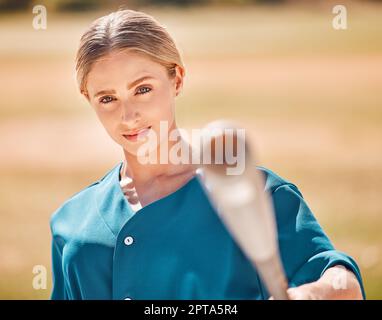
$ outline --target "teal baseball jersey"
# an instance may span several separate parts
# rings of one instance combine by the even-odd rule
[[[269,295],[255,268],[229,233],[211,204],[198,174],[176,191],[146,206],[134,213],[124,195],[119,183],[122,161],[102,178],[74,195],[61,206],[52,216],[50,223],[52,235],[52,262],[53,284],[51,299],[264,299],[268,299]],[[265,189],[270,193],[275,213],[281,259],[290,287],[294,287],[317,280],[328,268],[340,264],[355,273],[365,297],[360,271],[355,261],[349,255],[336,250],[314,216],[296,185],[282,178],[267,168],[257,166],[266,181]]]

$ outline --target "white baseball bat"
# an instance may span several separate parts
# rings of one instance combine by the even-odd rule
[[[203,164],[203,181],[210,199],[221,219],[233,237],[246,255],[256,268],[270,295],[275,299],[284,300],[288,299],[287,291],[288,285],[284,272],[279,253],[275,217],[270,196],[265,190],[265,181],[256,168],[254,155],[245,137],[237,135],[237,126],[225,121],[216,121],[209,124],[206,128],[206,132],[216,129],[220,129],[221,134],[216,134],[217,130],[212,136],[207,134],[202,137],[201,152],[212,152],[211,164]],[[227,168],[232,167],[226,160],[228,149],[228,138],[227,133],[234,133],[232,147],[237,150],[236,157],[245,157],[245,170],[240,174],[227,174]],[[224,162],[219,164],[213,163],[218,157],[219,152],[223,154]]]

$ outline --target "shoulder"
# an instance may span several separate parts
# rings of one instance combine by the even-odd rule
[[[78,218],[81,214],[81,212],[84,208],[84,206],[88,206],[92,198],[92,195],[99,181],[96,181],[81,190],[73,195],[68,199],[58,208],[54,211],[50,218],[50,226],[53,236],[60,229],[71,221],[75,221],[74,217],[77,216]]]
[[[288,188],[293,189],[293,191],[297,192],[300,196],[302,196],[296,185],[290,181],[273,171],[268,168],[261,166],[256,166],[257,169],[263,174],[265,183],[265,190],[266,190],[272,194],[276,191],[285,186]]]
[[[257,166],[257,169],[264,175],[265,185],[265,189],[270,194],[276,219],[279,224],[287,224],[297,219],[297,217],[302,219],[305,221],[313,219],[313,214],[305,200],[302,193],[296,185],[289,180],[281,176],[268,168]]]
[[[277,223],[280,228],[282,227],[284,232],[292,234],[298,229],[303,229],[313,231],[320,233],[321,229],[307,201],[298,187],[293,183],[277,174],[269,169],[263,167],[257,168],[266,175],[266,189],[270,194]]]
[[[70,233],[78,222],[88,214],[97,211],[95,198],[98,186],[118,167],[116,166],[110,170],[101,178],[93,182],[74,194],[69,198],[59,207],[54,211],[50,218],[50,227],[53,236],[60,234],[62,235]]]

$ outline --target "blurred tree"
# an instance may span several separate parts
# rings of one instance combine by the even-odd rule
[[[99,0],[62,0],[57,2],[57,10],[62,11],[82,11],[95,9],[99,7],[101,7],[101,5],[105,4],[105,1]]]
[[[158,4],[158,5],[162,4],[181,5],[189,5],[198,4],[207,3],[210,1],[206,0],[150,0],[146,1],[149,2],[153,4]]]
[[[29,8],[31,3],[32,3],[32,0],[0,0],[0,11],[8,11],[25,10]]]
[[[127,1],[111,0],[115,3],[118,3],[123,6],[126,7],[143,7],[147,5],[154,5],[158,6],[162,5],[179,6],[197,5],[200,4],[207,4],[211,2],[211,0],[135,0],[131,1],[125,0]]]

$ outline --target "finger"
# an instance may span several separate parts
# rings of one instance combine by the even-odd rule
[[[300,291],[302,290],[298,288],[289,288],[287,291],[288,296],[290,300],[305,300],[304,293]]]

